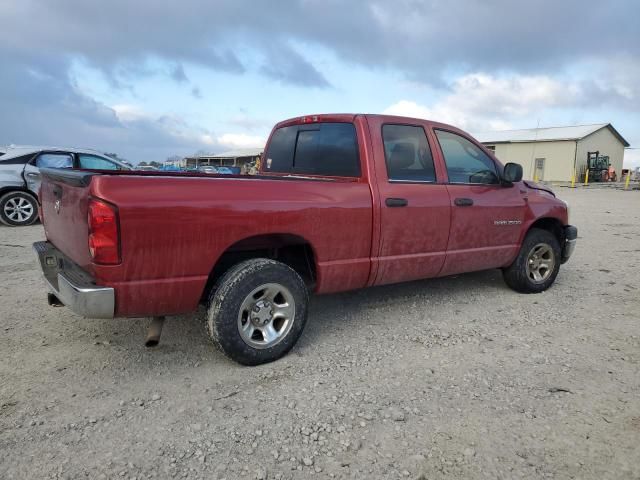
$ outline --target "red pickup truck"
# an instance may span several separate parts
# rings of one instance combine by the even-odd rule
[[[269,138],[258,176],[209,175],[171,172],[42,170],[41,213],[47,241],[34,244],[50,291],[49,303],[66,305],[80,315],[96,318],[166,316],[195,311],[201,303],[207,305],[206,331],[223,352],[240,363],[253,365],[275,360],[290,350],[301,334],[306,321],[309,291],[320,294],[500,267],[507,285],[520,292],[535,293],[549,288],[576,245],[577,229],[568,224],[568,206],[545,187],[522,180],[522,168],[513,162],[503,166],[490,152],[466,133],[450,125],[412,118],[357,114],[327,114],[295,118],[276,124]]]

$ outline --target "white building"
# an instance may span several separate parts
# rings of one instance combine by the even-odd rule
[[[609,124],[599,124],[487,132],[474,135],[477,139],[494,152],[503,163],[514,162],[522,165],[525,179],[536,179],[540,181],[549,181],[570,182],[575,171],[578,180],[584,178],[588,154],[595,151],[601,156],[607,156],[616,173],[616,177],[620,180],[622,169],[625,147],[629,147],[629,143],[619,134],[613,126]]]

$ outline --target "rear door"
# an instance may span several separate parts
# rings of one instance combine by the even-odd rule
[[[438,144],[438,153],[444,161],[447,171],[451,211],[451,227],[445,263],[441,274],[446,275],[470,271],[502,267],[511,259],[518,248],[518,243],[526,205],[524,197],[516,184],[509,187],[501,185],[498,166],[490,156],[485,153],[483,149],[469,138],[460,133],[439,129],[434,129]]]
[[[449,232],[450,214],[449,198],[446,185],[439,182],[432,154],[432,147],[428,141],[424,125],[420,123],[410,124],[385,123],[381,117],[369,117],[369,123],[374,145],[374,160],[379,191],[381,218],[381,240],[375,284],[384,284],[437,276],[444,263]]]
[[[74,168],[73,154],[66,152],[41,152],[30,162],[25,166],[24,173],[24,178],[28,188],[30,190],[37,195],[40,189],[41,181],[41,177],[40,168],[46,167],[55,168]]]
[[[12,187],[23,188],[25,187],[24,171],[25,167],[34,156],[33,152],[21,155],[17,155],[10,151],[8,153],[0,157],[0,188]]]

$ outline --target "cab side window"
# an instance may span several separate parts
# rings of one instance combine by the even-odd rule
[[[88,154],[78,154],[79,164],[79,169],[106,170],[117,170],[119,169],[118,165],[112,162],[100,157]]]
[[[62,153],[44,153],[39,155],[36,161],[36,166],[39,168],[47,167],[50,168],[73,168],[73,159],[70,154]]]
[[[436,135],[444,156],[450,183],[475,184],[495,184],[499,183],[499,178],[496,170],[496,166],[492,159],[487,156],[480,148],[465,138],[457,134],[442,130],[435,130]]]
[[[424,129],[418,126],[385,124],[382,128],[385,156],[388,177],[389,181],[406,182],[436,182],[436,177],[433,159]]]

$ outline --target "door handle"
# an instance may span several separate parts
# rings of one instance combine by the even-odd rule
[[[36,172],[30,172],[26,173],[27,176],[32,178],[36,178],[40,177],[40,173]]]
[[[473,200],[469,198],[456,198],[454,201],[455,205],[460,207],[471,206],[474,204]]]
[[[404,207],[408,205],[408,200],[403,198],[386,198],[385,202],[386,206],[391,207]]]

